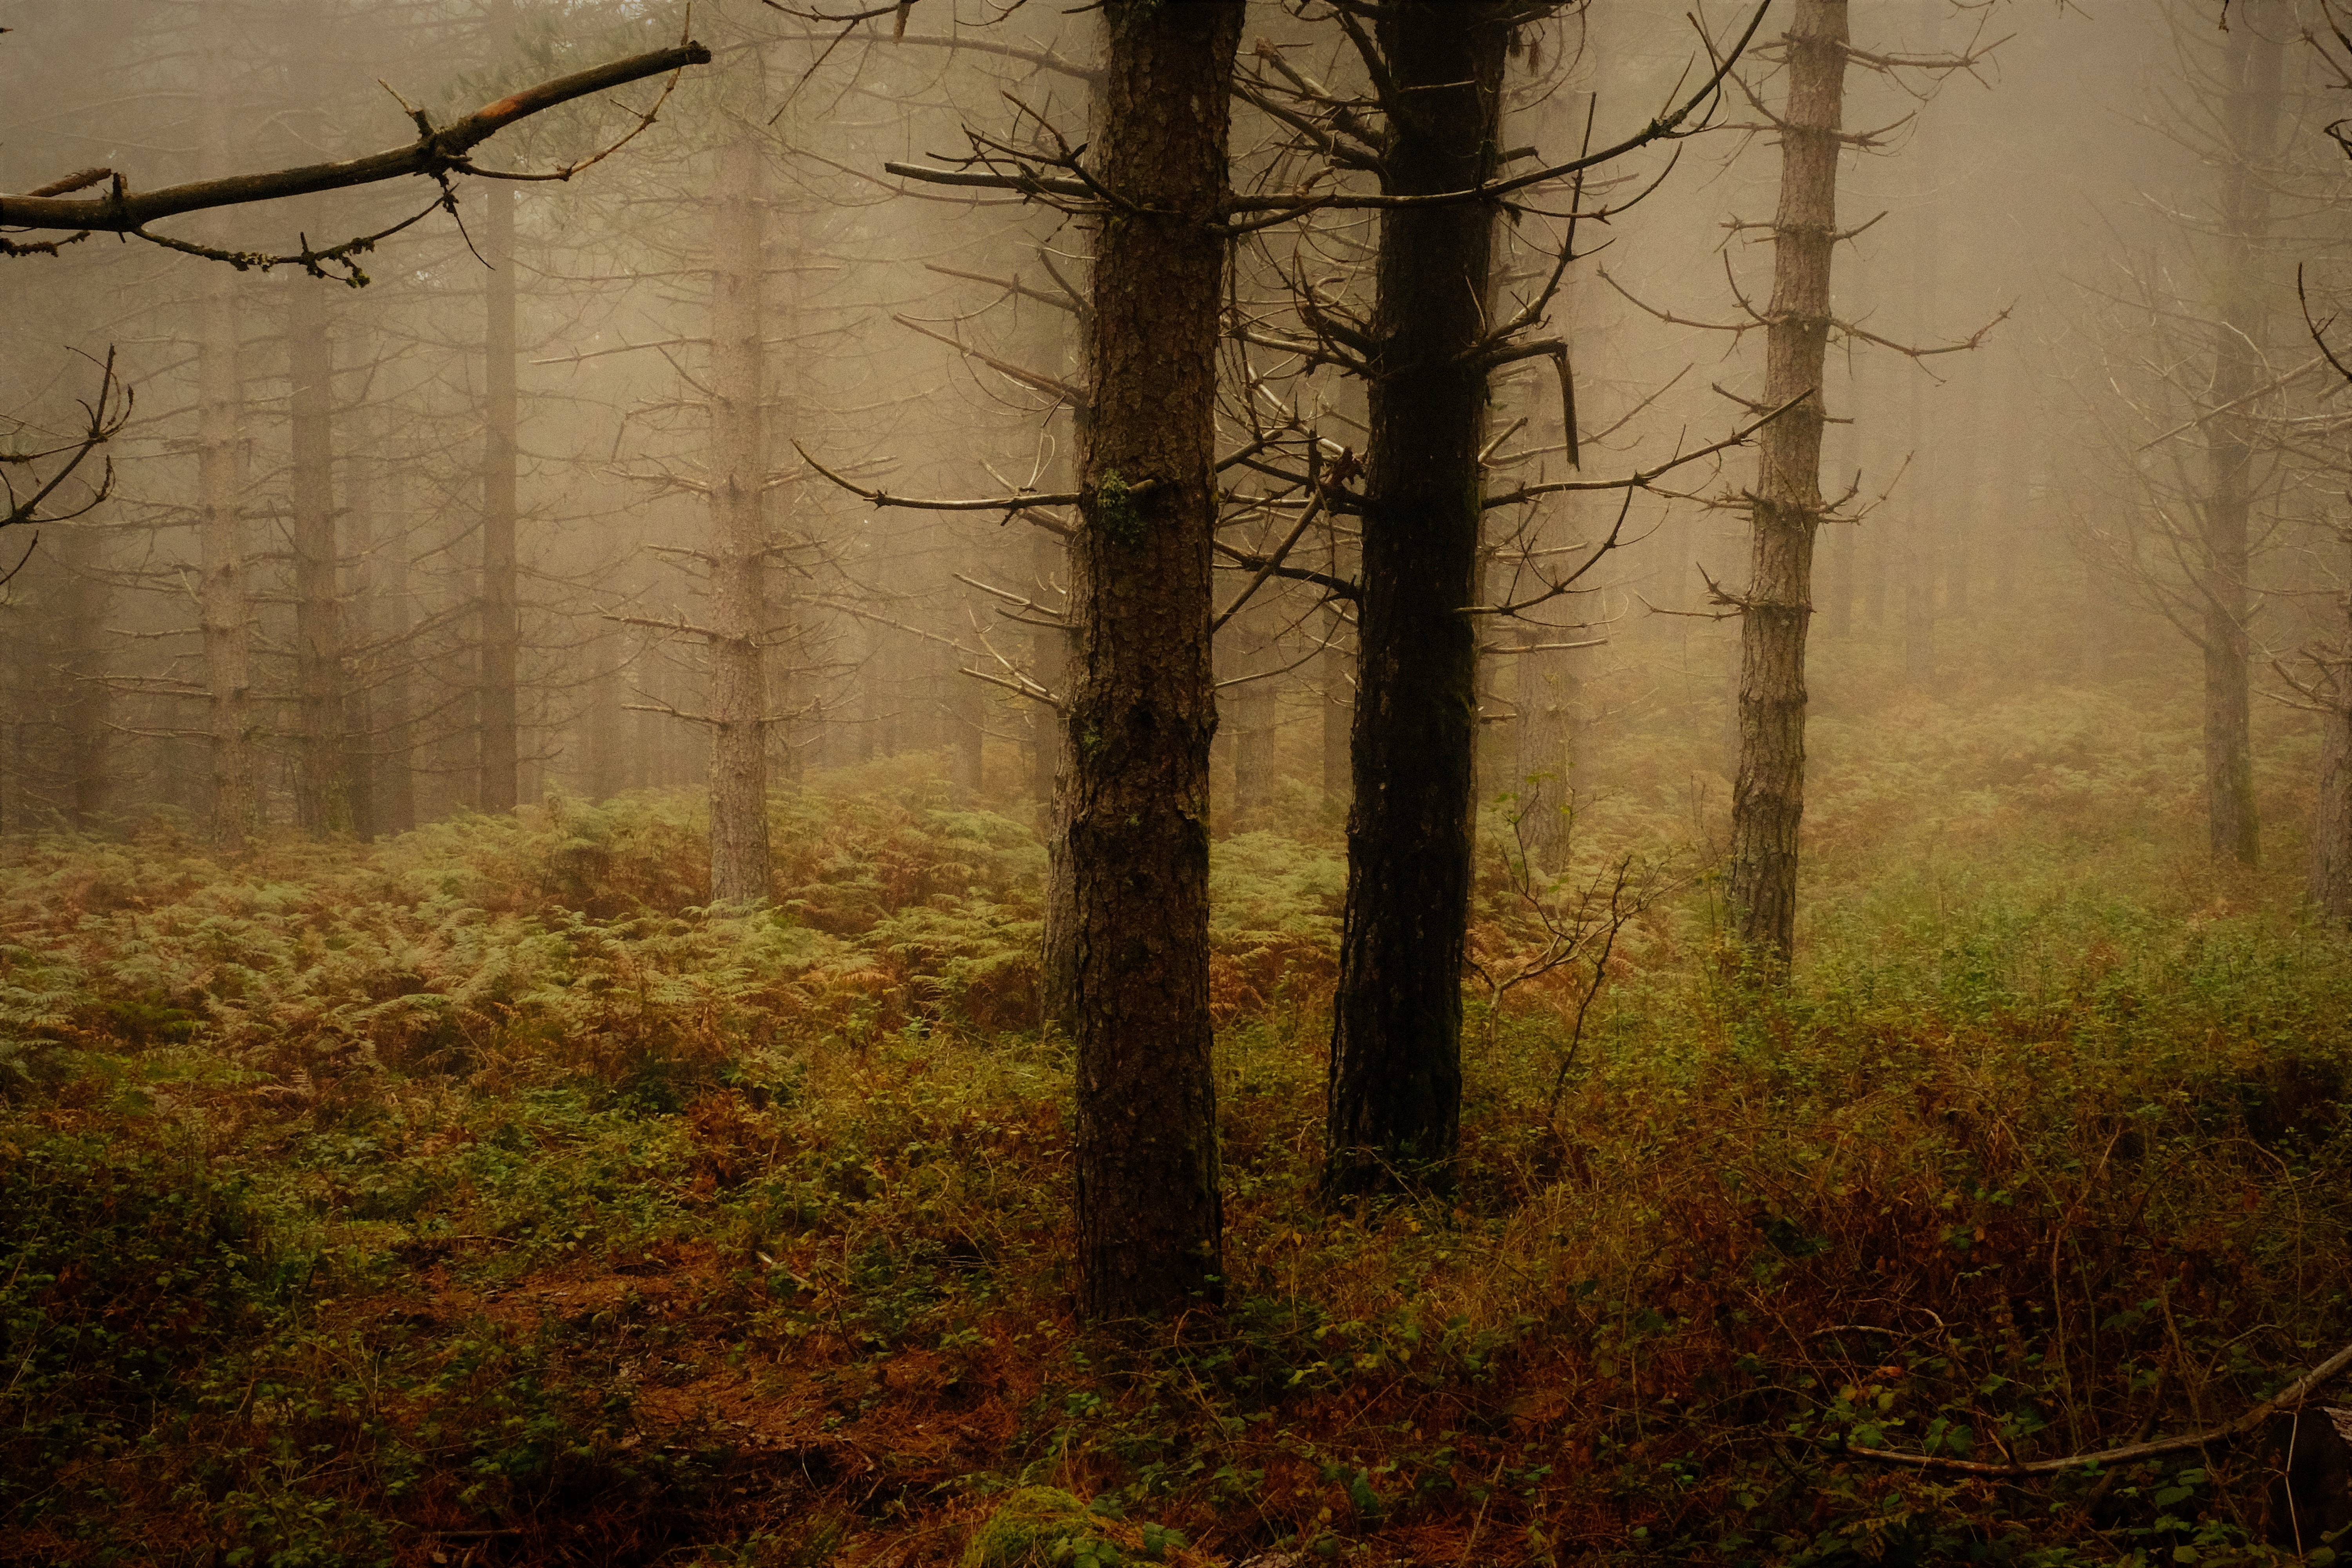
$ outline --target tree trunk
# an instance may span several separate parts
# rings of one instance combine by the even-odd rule
[[[410,515],[403,463],[385,459],[376,468],[380,510],[390,524],[372,576],[374,623],[382,634],[374,647],[384,667],[376,679],[374,706],[382,717],[381,734],[372,739],[378,832],[402,834],[415,827],[414,664],[417,656],[413,642],[415,614],[410,584]]]
[[[1042,997],[1045,1025],[1070,1038],[1076,1038],[1077,975],[1076,893],[1072,881],[1067,818],[1070,781],[1066,714],[1057,714],[1036,701],[1021,704],[1030,727],[1026,758],[1030,786],[1049,856],[1042,927]],[[1052,691],[1066,690],[1070,666],[1070,632],[1057,628],[1035,628],[1029,646],[1033,678]],[[1040,603],[1052,604],[1052,584],[1068,579],[1072,564],[1070,550],[1058,539],[1039,529],[1032,535],[1034,595]],[[1076,432],[1081,444],[1087,439],[1083,420]]]
[[[1937,551],[1942,508],[1937,489],[1938,450],[1934,433],[1938,426],[1929,405],[1932,383],[1916,363],[1908,369],[1909,466],[1902,485],[1908,497],[1901,510],[1899,567],[1902,575],[1904,675],[1906,684],[1924,689],[1932,683],[1936,675]],[[1943,251],[1937,205],[1931,201],[1924,205],[1913,254],[1911,303],[1912,338],[1924,343],[1931,333],[1940,299],[1940,262]],[[1919,132],[1915,176],[1921,189],[1935,190],[1940,163],[1937,127],[1924,122]],[[1941,53],[1942,18],[1947,0],[1921,0],[1924,19],[1922,52],[1930,58]]]
[[[2220,317],[2209,405],[2225,411],[2205,422],[2210,491],[2203,511],[2202,574],[2204,690],[2203,733],[2210,849],[2213,856],[2253,867],[2260,859],[2251,742],[2251,623],[2255,608],[2250,579],[2253,459],[2249,413],[2237,406],[2251,395],[2264,373],[2263,242],[2271,226],[2271,185],[2264,167],[2274,151],[2283,97],[2284,49],[2280,7],[2267,0],[2247,0],[2231,31],[2226,57],[2226,144],[2221,176]]]
[[[343,648],[339,676],[344,698],[340,770],[347,790],[352,831],[362,839],[373,839],[383,832],[377,767],[382,757],[373,665],[381,634],[383,613],[377,592],[378,487],[383,466],[375,461],[377,423],[363,414],[351,422],[350,447],[342,468],[350,568],[341,584]]]
[[[520,771],[518,691],[520,619],[517,560],[518,492],[518,310],[512,188],[505,182],[488,181],[480,248],[486,262],[486,440],[481,542],[478,712],[479,773],[477,805],[485,812],[508,812],[517,805]]]
[[[1459,1138],[1461,985],[1470,885],[1478,689],[1478,635],[1464,607],[1475,601],[1482,516],[1481,448],[1487,405],[1486,373],[1472,355],[1486,331],[1495,210],[1485,203],[1391,211],[1380,238],[1365,499],[1349,875],[1327,1099],[1327,1182],[1335,1192],[1449,1183]],[[1382,184],[1393,195],[1432,194],[1476,186],[1493,173],[1510,6],[1496,0],[1402,0],[1382,8],[1378,37],[1395,87],[1416,112],[1389,123]]]
[[[1278,795],[1279,678],[1267,673],[1280,659],[1269,612],[1272,606],[1252,604],[1236,619],[1235,674],[1257,677],[1230,689],[1232,714],[1234,721],[1234,763],[1235,779],[1233,826],[1236,833],[1265,828]]]
[[[1353,660],[1350,628],[1335,616],[1320,659],[1320,788],[1326,806],[1347,807],[1350,798],[1350,734],[1354,707]]]
[[[332,348],[323,282],[298,274],[289,279],[288,322],[291,438],[291,539],[294,580],[297,729],[296,806],[299,828],[315,838],[351,829],[349,790],[343,770],[345,731],[342,631],[332,467]]]
[[[110,689],[104,673],[109,637],[104,624],[110,594],[102,571],[102,536],[95,529],[68,525],[61,529],[58,553],[59,666],[63,679],[60,707],[64,813],[75,831],[94,832],[102,825],[110,798]]]
[[[2323,735],[2308,883],[2308,896],[2321,912],[2336,921],[2352,919],[2352,679],[2338,669],[2329,705],[2322,712]]]
[[[236,274],[223,266],[207,266],[202,270],[197,365],[199,606],[211,757],[211,833],[215,847],[231,854],[242,852],[258,818],[250,749],[249,691],[249,609],[246,593],[244,522],[240,503],[244,466]],[[206,93],[201,112],[204,161],[208,176],[226,173],[230,155],[226,104],[221,94]],[[205,74],[215,82],[226,79],[231,58],[222,7],[206,16]]]
[[[589,800],[601,803],[617,795],[625,786],[623,731],[625,699],[623,674],[626,648],[623,636],[608,631],[590,645],[594,671],[591,684],[586,725],[587,765],[583,792]]]
[[[990,689],[977,679],[961,673],[961,664],[950,649],[940,648],[937,652],[947,723],[947,740],[951,750],[953,783],[970,796],[976,797],[983,788],[986,734],[991,710]]]
[[[1075,669],[1069,690],[1066,816],[1076,970],[1076,1180],[1083,1308],[1097,1319],[1169,1310],[1217,1289],[1223,1264],[1208,975],[1208,750],[1215,721],[1210,646],[1215,388],[1226,241],[1213,230],[1225,182],[1230,77],[1245,7],[1236,0],[1170,6],[1153,0],[1108,0],[1098,160],[1101,183],[1138,207],[1098,223],[1086,363],[1093,405],[1081,445],[1082,524],[1071,549]]]
[[[1521,633],[1522,651],[1517,655],[1517,751],[1510,788],[1517,797],[1517,834],[1532,868],[1549,876],[1562,870],[1568,858],[1577,718],[1581,690],[1578,662],[1587,650],[1538,646],[1576,639],[1576,633],[1567,628],[1536,626]]]
[[[771,897],[772,863],[767,820],[766,731],[767,689],[763,640],[767,634],[765,483],[768,468],[764,348],[767,210],[764,189],[765,151],[761,142],[746,136],[722,150],[713,247],[711,382],[714,458],[710,481],[712,617],[710,710],[712,731],[709,783],[711,889],[714,902],[759,902]]]
[[[1774,232],[1775,267],[1764,403],[1775,408],[1801,396],[1805,399],[1760,435],[1749,588],[1742,607],[1738,763],[1735,784],[1727,894],[1742,941],[1784,971],[1792,955],[1804,778],[1805,667],[1813,549],[1822,507],[1820,468],[1825,410],[1822,392],[1831,315],[1831,281],[1848,18],[1846,0],[1801,0],[1784,41],[1790,86],[1781,121],[1782,177]]]

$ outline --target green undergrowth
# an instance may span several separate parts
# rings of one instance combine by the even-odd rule
[[[1035,1026],[1041,851],[1031,832],[914,769],[822,778],[776,804],[777,903],[761,911],[705,907],[693,804],[664,794],[461,819],[372,847],[274,843],[229,866],[168,834],[12,846],[0,903],[0,1562],[312,1563],[1194,1564],[1283,1551],[1311,1563],[2220,1563],[2276,1557],[2293,1544],[2263,1437],[2027,1483],[1891,1467],[1851,1450],[2043,1458],[2223,1422],[2352,1338],[2352,1025],[2346,940],[2302,918],[2281,875],[2221,876],[2200,863],[2163,726],[2142,721],[2110,764],[2084,737],[2135,711],[2125,697],[2040,693],[1985,720],[1832,731],[1801,971],[1784,994],[1761,992],[1720,951],[1701,873],[1630,927],[1571,1058],[1572,991],[1529,984],[1471,1023],[1462,1182],[1445,1197],[1336,1210],[1318,1197],[1318,1124],[1341,869],[1328,834],[1244,833],[1217,847],[1213,977],[1227,1228],[1222,1297],[1159,1324],[1081,1329],[1070,1313],[1068,1048]],[[1703,868],[1706,823],[1624,769],[1581,820],[1592,858],[1634,845]],[[1501,882],[1481,892],[1483,953],[1525,941]],[[1882,770],[1937,786],[1887,793]]]

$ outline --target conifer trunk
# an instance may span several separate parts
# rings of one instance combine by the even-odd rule
[[[714,234],[711,374],[714,459],[710,481],[712,610],[710,712],[712,726],[709,784],[711,890],[714,902],[762,902],[771,896],[772,864],[767,817],[765,637],[768,632],[764,488],[768,467],[764,347],[767,214],[764,149],[748,136],[722,149]]]
[[[389,525],[371,577],[376,626],[381,628],[380,654],[386,667],[376,688],[375,704],[382,716],[382,733],[372,740],[378,832],[402,834],[415,826],[413,627],[415,619],[411,595],[408,493],[400,462],[387,459],[377,468],[379,506]]]
[[[1804,778],[1805,668],[1813,550],[1822,507],[1820,468],[1825,411],[1822,393],[1831,313],[1831,281],[1848,18],[1846,0],[1801,0],[1784,41],[1790,83],[1780,125],[1782,174],[1774,233],[1776,281],[1769,318],[1765,404],[1773,409],[1801,396],[1804,400],[1761,432],[1753,523],[1752,569],[1740,618],[1739,741],[1727,891],[1742,942],[1784,969],[1792,955]]]
[[[2321,711],[2322,741],[2307,891],[2312,901],[2321,913],[2336,920],[2352,919],[2352,672],[2337,669],[2327,706]]]
[[[1163,1311],[1215,1290],[1222,1269],[1222,1230],[1208,995],[1208,752],[1215,720],[1209,640],[1217,351],[1227,241],[1213,227],[1225,185],[1230,76],[1245,9],[1239,0],[1108,0],[1097,168],[1102,184],[1135,207],[1098,222],[1086,359],[1092,407],[1081,445],[1082,523],[1071,549],[1074,674],[1069,692],[1066,816],[1076,977],[1076,1178],[1083,1308],[1097,1319]]]
[[[373,666],[383,616],[377,588],[376,556],[381,464],[376,462],[378,422],[362,415],[353,422],[350,441],[352,451],[343,463],[344,515],[348,520],[348,570],[342,581],[343,656],[340,674],[344,697],[340,769],[348,792],[352,831],[362,839],[373,839],[383,831],[378,772],[382,758]]]
[[[1354,708],[1353,661],[1350,629],[1335,616],[1318,662],[1321,705],[1319,735],[1320,788],[1326,806],[1346,807],[1350,799],[1350,735]]]
[[[76,831],[91,832],[102,827],[110,795],[110,693],[104,668],[110,637],[104,624],[110,594],[104,578],[102,536],[94,529],[69,524],[61,529],[58,550],[59,660],[66,677],[61,705],[63,803],[67,821]]]
[[[1539,645],[1575,639],[1564,629],[1536,626],[1522,631],[1517,666],[1515,760],[1510,788],[1517,798],[1519,839],[1533,868],[1548,875],[1563,870],[1570,846],[1568,810],[1572,798],[1577,710],[1582,689],[1578,662],[1584,650]]]
[[[1486,370],[1473,356],[1484,335],[1494,247],[1494,207],[1482,203],[1392,210],[1382,226],[1377,272],[1368,467],[1365,481],[1349,878],[1328,1085],[1326,1180],[1336,1192],[1449,1182],[1459,1137],[1461,986],[1470,883],[1478,690],[1477,634],[1465,608],[1476,601],[1483,494],[1479,458],[1487,409]],[[1510,6],[1496,0],[1395,0],[1381,10],[1377,40],[1408,114],[1391,117],[1382,187],[1400,195],[1473,188],[1493,174]]]
[[[479,774],[477,804],[485,812],[511,811],[518,800],[520,616],[517,549],[519,471],[518,306],[514,250],[514,195],[509,184],[488,181],[481,247],[488,267],[485,297],[486,422],[480,567],[480,615],[478,708]]]
[[[197,347],[199,605],[210,752],[212,837],[216,848],[241,853],[258,820],[250,749],[249,694],[249,613],[244,575],[246,552],[240,493],[243,472],[243,400],[236,274],[222,266],[203,268]],[[231,154],[224,95],[208,91],[202,103],[200,130],[207,177],[226,174]],[[207,13],[205,58],[207,79],[216,83],[228,79],[231,57],[226,7],[215,5]]]
[[[2275,148],[2283,99],[2284,49],[2280,7],[2264,0],[2246,0],[2231,28],[2226,57],[2226,132],[2220,195],[2220,319],[2215,327],[2215,364],[2208,405],[2223,411],[2204,422],[2210,489],[2203,513],[2201,646],[2204,668],[2203,739],[2211,854],[2252,867],[2260,861],[2251,740],[2251,624],[2254,611],[2251,565],[2253,456],[2250,411],[2242,406],[2263,377],[2266,333],[2263,290],[2270,285],[2261,250],[2271,227],[2272,188],[2263,167]]]
[[[332,469],[332,351],[327,305],[320,280],[299,274],[289,279],[288,312],[291,439],[291,540],[294,578],[297,725],[296,804],[298,826],[316,837],[350,829],[349,790],[343,771],[345,730],[342,632]]]

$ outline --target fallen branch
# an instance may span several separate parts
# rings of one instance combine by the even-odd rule
[[[2196,1434],[2131,1444],[2099,1451],[2034,1461],[1998,1463],[1853,1447],[1844,1449],[1850,1456],[1892,1464],[1978,1475],[2008,1477],[2060,1473],[2075,1469],[2129,1462],[2183,1451],[2244,1436],[2275,1415],[2299,1406],[2312,1394],[2352,1364],[2352,1346],[2347,1346],[2272,1397],[2258,1404],[2230,1423]]]

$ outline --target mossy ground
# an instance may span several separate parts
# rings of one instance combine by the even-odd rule
[[[2215,871],[2200,854],[2192,710],[2155,681],[1935,699],[1831,693],[1819,722],[1803,966],[1781,996],[1726,973],[1701,875],[1631,931],[1561,1089],[1565,994],[1531,985],[1471,1041],[1463,1186],[1447,1201],[1334,1212],[1316,1197],[1323,1034],[1339,870],[1333,824],[1305,801],[1220,848],[1216,989],[1228,1226],[1224,1299],[1154,1325],[1083,1330],[1069,1311],[1066,1049],[1034,1030],[1038,846],[1022,826],[907,770],[830,777],[777,804],[780,908],[761,914],[699,909],[693,803],[660,795],[452,822],[377,847],[277,845],[225,867],[158,826],[128,843],[56,838],[10,847],[0,903],[0,1562],[916,1564],[968,1561],[1007,1499],[1065,1493],[1118,1550],[1223,1561],[1275,1549],[1360,1563],[2215,1561],[2277,1552],[2260,1447],[2221,1447],[2092,1479],[2016,1485],[1893,1471],[1843,1454],[1848,1440],[1958,1454],[2051,1455],[2220,1419],[2352,1338],[2351,952],[2297,910],[2289,826],[2268,872]],[[1628,726],[1596,758],[1587,840],[1706,860],[1705,745]],[[2292,824],[2308,738],[2282,720],[2263,742],[2273,823]],[[1517,941],[1490,897],[1486,950]]]

